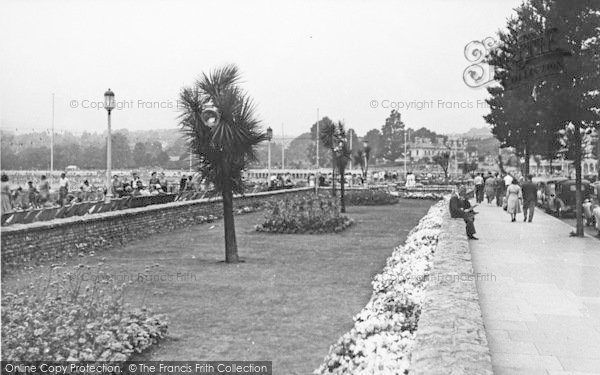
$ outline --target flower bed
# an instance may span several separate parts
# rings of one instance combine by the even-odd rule
[[[297,234],[307,233],[310,234],[335,233],[343,231],[348,227],[353,224],[353,220],[346,216],[340,214],[339,208],[335,199],[322,196],[307,198],[299,198],[292,200],[287,199],[276,202],[271,210],[264,223],[260,224],[254,228],[258,231],[263,232]]]
[[[139,353],[156,343],[165,336],[168,324],[163,316],[154,314],[146,308],[128,310],[124,301],[126,284],[116,285],[100,264],[94,267],[79,265],[73,270],[65,270],[55,266],[51,267],[49,275],[40,276],[24,291],[17,293],[4,293],[2,300],[2,359],[13,361],[125,361],[135,352]]]
[[[319,374],[373,374],[377,373],[406,374],[410,363],[410,354],[420,314],[425,281],[429,274],[432,262],[432,257],[437,245],[444,213],[447,209],[447,202],[443,201],[433,206],[428,213],[410,233],[404,245],[396,248],[388,260],[383,272],[375,277],[372,283],[374,291],[370,300],[362,311],[354,319],[354,327],[340,338],[330,349],[323,363],[314,373]]]
[[[401,193],[400,196],[405,199],[421,199],[434,200],[438,200],[445,199],[443,198],[449,194],[450,193],[440,192],[404,192],[406,193]]]
[[[399,201],[398,198],[389,193],[387,190],[366,189],[362,190],[352,190],[348,191],[345,197],[345,201],[347,205],[363,206],[378,205],[388,205],[395,204]]]

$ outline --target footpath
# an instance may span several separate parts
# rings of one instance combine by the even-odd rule
[[[600,374],[600,240],[588,236],[581,238],[568,237],[573,227],[537,209],[532,223],[524,223],[520,213],[517,222],[511,224],[510,217],[501,208],[484,203],[475,209],[478,213],[475,224],[479,241],[470,241],[474,272],[483,276],[478,278],[477,285],[486,333],[492,357],[493,370],[496,375],[515,374],[535,375],[539,374],[566,375]]]

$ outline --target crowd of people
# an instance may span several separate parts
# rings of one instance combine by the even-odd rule
[[[476,212],[472,209],[486,200],[489,205],[494,204],[504,210],[510,217],[510,222],[516,222],[519,214],[523,213],[523,222],[532,223],[540,192],[537,185],[533,181],[533,176],[514,176],[508,173],[504,174],[487,172],[487,174],[480,173],[473,177],[475,205],[471,205],[467,197],[467,189],[463,185],[457,188],[450,201],[450,213],[452,218],[461,218],[465,220],[468,239],[478,240],[474,235],[476,232],[474,224]],[[583,203],[582,207],[585,219],[588,223],[595,222],[600,237],[600,207],[599,202],[595,202],[591,199],[586,199]]]
[[[72,181],[67,177],[67,173],[62,172],[57,184],[52,185],[46,175],[41,175],[40,179],[31,177],[24,186],[12,184],[7,174],[1,174],[1,212],[4,213],[16,210],[24,210],[67,205],[75,202],[97,201],[105,199],[107,192],[106,186],[101,180],[92,182],[87,178],[77,181]],[[143,181],[137,172],[132,172],[131,177],[117,175],[113,175],[110,188],[112,196],[116,198],[127,196],[142,196],[155,195],[185,191],[198,191],[207,190],[213,188],[204,180],[199,180],[198,176],[192,175],[182,175],[178,185],[176,181],[171,181],[166,177],[164,172],[151,172],[149,180]]]

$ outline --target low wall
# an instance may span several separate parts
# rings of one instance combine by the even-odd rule
[[[166,232],[204,222],[209,215],[222,217],[222,203],[220,198],[212,198],[155,205],[96,214],[66,218],[28,224],[18,224],[1,228],[1,260],[3,266],[19,266],[32,264],[41,261],[59,260],[65,257],[122,244],[158,233]],[[313,194],[314,188],[299,188],[235,196],[234,201],[234,210],[247,206],[260,208],[268,199]]]
[[[468,242],[465,231],[465,222],[460,219],[451,219],[447,212],[435,254],[429,283],[426,288],[413,351],[410,371],[410,375],[443,375],[452,374],[493,375],[491,357],[487,341],[479,301],[475,277],[473,270]]]

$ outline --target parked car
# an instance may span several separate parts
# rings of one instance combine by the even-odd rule
[[[554,202],[548,202],[553,200],[556,194],[556,185],[561,182],[569,179],[562,177],[535,177],[532,182],[536,183],[538,188],[538,206],[545,209],[551,204]]]
[[[548,180],[545,185],[544,193],[542,198],[543,202],[542,206],[547,212],[555,215],[560,218],[566,215],[573,214],[576,210],[575,204],[576,198],[576,185],[575,180],[567,179],[560,179],[556,180]],[[589,181],[584,180],[581,187],[582,195],[582,202],[592,196],[592,190]]]

